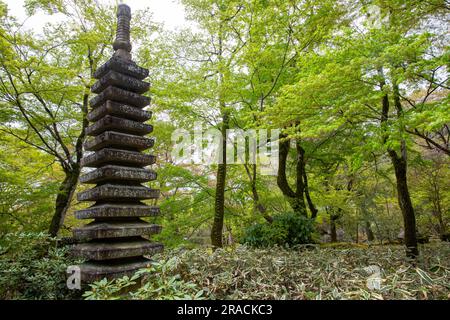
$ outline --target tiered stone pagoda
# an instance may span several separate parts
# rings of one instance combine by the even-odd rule
[[[72,249],[75,254],[88,260],[81,267],[81,277],[83,281],[99,280],[104,277],[113,278],[132,274],[137,270],[148,265],[149,261],[146,257],[163,249],[162,244],[152,242],[144,237],[160,232],[161,227],[147,222],[140,218],[154,216],[159,213],[159,208],[145,204],[142,200],[159,198],[159,191],[141,184],[156,179],[156,173],[145,167],[155,163],[155,156],[141,152],[153,146],[154,140],[146,137],[154,129],[151,125],[143,123],[151,118],[151,112],[142,109],[150,104],[150,98],[141,95],[149,90],[149,83],[142,80],[148,76],[148,70],[140,67],[131,60],[130,27],[131,14],[128,5],[120,4],[117,13],[118,20],[116,40],[113,45],[115,52],[113,56],[93,74],[98,81],[92,86],[92,92],[97,94],[90,102],[91,110],[87,118],[92,123],[85,132],[89,137],[84,145],[85,151],[93,151],[82,159],[82,166],[96,169],[80,177],[80,183],[95,184],[93,188],[78,194],[78,200],[95,202],[91,207],[75,212],[77,219],[92,219],[94,221],[74,230],[74,238],[80,242]]]

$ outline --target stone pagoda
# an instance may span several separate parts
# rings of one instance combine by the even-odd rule
[[[81,280],[88,282],[106,277],[110,279],[132,274],[137,270],[148,265],[149,261],[145,256],[162,251],[164,245],[152,242],[145,237],[160,232],[161,227],[147,222],[140,218],[154,216],[159,213],[159,208],[145,204],[142,200],[157,199],[160,191],[149,188],[141,184],[156,179],[156,173],[145,167],[155,163],[155,156],[141,152],[153,146],[154,140],[146,137],[154,129],[151,125],[143,123],[151,118],[151,112],[142,109],[150,104],[150,99],[143,95],[149,88],[149,83],[142,80],[148,76],[148,70],[138,66],[131,58],[130,29],[131,10],[126,4],[119,4],[117,15],[117,34],[113,46],[115,54],[93,74],[97,80],[90,90],[97,94],[90,102],[91,110],[87,116],[91,124],[86,130],[88,138],[84,145],[85,150],[92,152],[84,156],[81,162],[82,167],[96,168],[80,177],[80,183],[95,184],[93,188],[78,194],[78,201],[89,201],[95,203],[89,208],[75,212],[76,219],[94,219],[90,223],[74,230],[74,237],[79,243],[73,247],[74,254],[87,260],[81,267]]]

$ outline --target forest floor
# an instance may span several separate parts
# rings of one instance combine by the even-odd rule
[[[207,299],[367,299],[450,299],[450,243],[439,242],[419,246],[421,253],[417,261],[412,262],[405,258],[404,247],[400,245],[378,246],[354,245],[314,246],[291,249],[276,248],[266,249],[251,249],[243,246],[212,252],[208,249],[176,250],[169,250],[163,255],[167,258],[172,257],[173,264],[171,273],[180,275],[182,279],[196,284],[199,288],[203,288]]]
[[[11,236],[0,257],[0,299],[220,299],[365,299],[450,299],[450,242],[437,242],[420,245],[420,257],[415,261],[407,260],[403,245],[371,245],[342,243],[301,246],[289,249],[278,247],[259,249],[238,245],[214,251],[205,247],[168,249],[163,253],[152,258],[156,262],[147,269],[140,270],[141,277],[109,281],[103,280],[93,284],[86,291],[68,290],[66,283],[66,266],[81,263],[71,259],[68,253],[68,247],[59,247],[44,235],[18,234]]]

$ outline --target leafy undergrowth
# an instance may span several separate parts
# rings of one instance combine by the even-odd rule
[[[85,293],[87,299],[175,299],[179,298],[204,299],[450,299],[450,244],[446,243],[427,244],[421,247],[421,255],[417,262],[413,263],[405,258],[403,246],[385,246],[337,248],[314,246],[300,247],[296,249],[271,248],[267,249],[255,249],[242,246],[227,250],[218,250],[213,253],[206,249],[178,250],[167,251],[151,268],[139,271],[146,276],[140,287],[123,294],[125,288],[135,285],[137,277],[109,282],[104,281],[93,284],[91,290]]]
[[[58,246],[55,239],[50,238],[44,233],[22,232],[6,234],[3,238],[0,247],[0,299],[74,299],[79,298],[78,292],[69,290],[66,285],[66,269],[68,265],[75,265],[81,262],[70,257],[68,253],[68,247]]]

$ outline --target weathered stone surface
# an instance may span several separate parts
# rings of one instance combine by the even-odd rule
[[[77,256],[94,260],[105,260],[123,258],[147,255],[151,255],[163,251],[163,245],[158,243],[152,243],[145,239],[141,238],[136,239],[132,238],[124,238],[124,241],[114,242],[94,242],[78,244],[73,248],[73,252],[77,254]]]
[[[152,114],[150,111],[143,110],[139,108],[127,105],[122,103],[118,103],[108,100],[102,105],[88,113],[87,118],[90,122],[94,122],[102,118],[107,115],[117,116],[128,119],[137,121],[142,122],[146,121],[150,119]]]
[[[76,211],[75,215],[77,219],[87,219],[104,218],[108,218],[115,219],[113,218],[134,217],[148,217],[160,215],[160,211],[159,207],[153,206],[149,206],[142,204],[134,204],[126,203],[122,204],[107,204],[95,205],[83,210]]]
[[[84,143],[85,150],[90,151],[96,151],[103,148],[108,147],[120,148],[127,149],[144,150],[149,148],[153,146],[154,140],[149,138],[112,131],[106,131],[101,134],[92,139],[91,139]]]
[[[100,280],[104,278],[111,280],[115,278],[119,278],[125,276],[131,277],[134,273],[140,269],[145,268],[149,266],[152,261],[148,259],[143,257],[137,257],[131,260],[129,259],[123,259],[116,261],[112,260],[84,262],[80,267],[81,279],[82,283],[89,283]]]
[[[106,165],[90,172],[80,177],[80,183],[98,183],[108,181],[128,181],[145,182],[155,180],[157,176],[156,172],[152,170],[148,169],[128,167],[124,166],[110,165]]]
[[[104,64],[97,69],[94,73],[94,78],[99,79],[107,73],[108,71],[113,70],[120,73],[126,74],[140,80],[142,80],[148,76],[149,72],[148,70],[138,66],[137,64],[129,60],[125,60],[118,57],[112,57]]]
[[[131,48],[129,26],[132,11],[126,4],[119,4],[118,11],[117,33],[113,46],[115,55],[93,74],[99,80],[92,86],[91,91],[99,94],[89,101],[92,108],[87,117],[93,124],[85,130],[90,137],[84,144],[84,150],[94,152],[85,154],[81,162],[81,166],[98,168],[80,177],[80,182],[96,184],[94,188],[77,194],[78,201],[95,201],[94,205],[86,209],[75,212],[77,219],[94,219],[94,221],[82,227],[74,229],[74,237],[80,241],[85,242],[74,247],[73,251],[77,256],[91,260],[81,266],[81,276],[83,281],[99,280],[104,277],[111,278],[132,274],[138,269],[147,265],[149,261],[142,256],[162,251],[163,245],[152,243],[143,236],[160,232],[161,228],[138,218],[158,215],[160,211],[158,207],[145,205],[141,200],[158,198],[160,192],[140,184],[156,179],[156,172],[143,168],[155,162],[155,156],[139,152],[153,146],[153,140],[143,136],[153,131],[153,126],[142,123],[151,118],[151,113],[142,109],[150,103],[150,98],[140,95],[149,89],[149,83],[142,80],[148,75],[148,70],[141,68],[131,61]]]
[[[131,165],[139,167],[144,167],[153,164],[155,161],[155,156],[134,151],[121,150],[117,149],[104,148],[94,153],[89,155],[82,158],[81,163],[82,167],[98,167],[102,166],[106,164],[123,165]]]
[[[121,102],[137,107],[144,107],[150,105],[150,98],[141,95],[136,93],[118,88],[119,87],[109,86],[103,91],[99,94],[90,100],[90,107],[95,108],[106,102],[108,100],[116,101],[117,102]]]
[[[159,190],[157,190],[142,186],[120,185],[108,184],[104,184],[82,192],[78,193],[77,197],[78,201],[88,201],[111,200],[117,200],[121,201],[126,200],[134,200],[155,199],[159,197]]]
[[[113,131],[131,134],[138,135],[145,135],[153,131],[153,126],[135,121],[107,115],[90,126],[86,130],[86,134],[90,136],[98,135],[105,131]]]
[[[162,228],[158,225],[148,223],[142,220],[135,221],[113,221],[109,222],[103,221],[95,221],[80,228],[75,228],[73,232],[74,237],[79,240],[84,241],[95,239],[112,238],[130,237],[155,234],[160,233]]]
[[[108,72],[96,82],[94,84],[90,90],[95,93],[100,93],[104,90],[109,86],[112,86],[135,92],[136,93],[143,93],[148,91],[150,85],[149,83],[117,72],[112,70]]]
[[[114,55],[122,56],[125,59],[131,60],[131,55],[130,53],[132,46],[130,42],[130,28],[131,12],[130,7],[124,4],[119,4],[117,14],[117,27],[116,38],[113,44],[113,48],[115,51]]]

